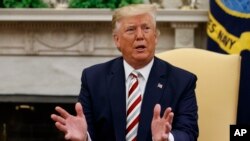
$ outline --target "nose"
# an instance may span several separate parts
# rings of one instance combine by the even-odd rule
[[[141,28],[137,28],[136,35],[136,40],[143,40],[144,38],[144,33],[142,29]]]

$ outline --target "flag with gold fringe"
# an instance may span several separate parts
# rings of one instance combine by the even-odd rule
[[[238,109],[237,120],[237,124],[250,124],[250,112],[249,108],[250,96],[250,0],[210,0],[209,19],[207,29],[208,41],[207,46],[208,50],[228,54],[240,54],[242,58],[241,67],[241,72],[240,85],[239,96]]]

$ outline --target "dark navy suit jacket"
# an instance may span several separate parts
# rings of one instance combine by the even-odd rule
[[[154,63],[150,72],[143,99],[141,109],[140,121],[138,129],[137,141],[152,141],[151,130],[151,122],[153,114],[153,108],[158,102],[162,108],[161,115],[163,115],[164,110],[168,107],[172,107],[174,114],[172,133],[176,141],[196,141],[198,136],[197,113],[197,104],[194,90],[196,85],[196,76],[186,71],[171,65],[170,64],[155,57]],[[82,82],[79,100],[83,106],[83,110],[88,124],[88,131],[93,141],[125,141],[126,121],[126,97],[125,74],[123,64],[123,58],[119,57],[106,63],[95,65],[84,70],[82,74]]]

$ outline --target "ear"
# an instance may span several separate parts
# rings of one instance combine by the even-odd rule
[[[118,49],[120,48],[119,36],[115,34],[113,34],[113,40],[115,44]]]
[[[154,36],[155,36],[155,44],[159,43],[158,42],[158,38],[160,34],[160,31],[157,29]]]
[[[157,46],[158,40],[158,36],[156,36],[155,39],[155,43]]]

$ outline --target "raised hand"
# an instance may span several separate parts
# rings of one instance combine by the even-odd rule
[[[83,113],[83,110],[81,105],[79,102],[75,104],[76,116],[70,114],[65,110],[62,108],[58,106],[54,109],[59,113],[59,115],[53,114],[51,116],[52,120],[56,121],[55,122],[56,127],[61,131],[65,133],[65,138],[66,140],[77,141],[86,141],[87,139],[87,125],[86,121],[85,116]]]
[[[168,141],[169,139],[169,135],[172,128],[172,123],[174,114],[173,113],[171,108],[170,107],[166,109],[163,116],[161,118],[160,116],[161,106],[158,104],[156,104],[154,108],[153,117],[151,124],[151,128],[153,141]]]

